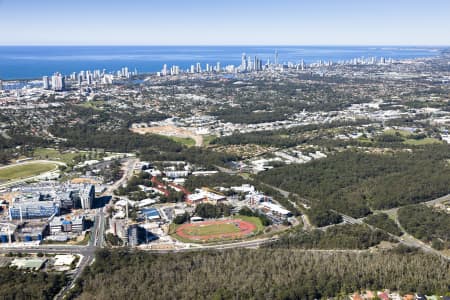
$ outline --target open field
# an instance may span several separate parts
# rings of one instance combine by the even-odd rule
[[[206,135],[204,136],[203,137],[203,144],[204,146],[208,146],[211,142],[212,141],[218,137],[214,135]]]
[[[195,140],[191,138],[186,138],[173,136],[169,136],[169,138],[178,143],[180,143],[188,147],[196,146],[195,145]]]
[[[427,137],[422,139],[417,139],[411,138],[415,135],[407,131],[390,129],[383,132],[386,134],[392,135],[396,136],[395,135],[402,137],[404,139],[403,144],[415,146],[425,145],[434,144],[439,144],[443,142],[435,138],[431,138]]]
[[[83,102],[83,103],[79,105],[86,108],[98,109],[96,110],[101,110],[101,107],[105,105],[105,101],[104,101],[98,100],[100,101],[89,101]]]
[[[171,125],[164,126],[160,126],[140,128],[131,128],[130,130],[135,133],[142,134],[150,133],[155,134],[163,135],[172,138],[172,137],[185,138],[193,139],[196,143],[194,145],[199,147],[203,145],[203,137],[194,133],[189,130]]]
[[[86,153],[84,152],[61,152],[55,149],[47,148],[36,148],[33,156],[38,159],[43,159],[56,160],[69,164],[73,162],[73,159],[78,155]]]
[[[239,219],[244,221],[249,222],[255,225],[256,227],[256,232],[258,233],[263,232],[264,228],[264,226],[261,221],[258,217],[254,217],[248,216],[239,215],[234,217],[236,218],[234,219]]]
[[[441,143],[443,142],[435,138],[425,138],[423,139],[418,139],[420,140],[412,139],[408,139],[403,142],[404,144],[411,145],[420,145],[437,144]]]
[[[46,172],[51,171],[57,168],[57,164],[48,162],[49,163],[39,162],[30,162],[16,165],[8,166],[0,168],[0,181],[8,181],[35,176]]]
[[[184,242],[208,242],[221,240],[238,239],[247,237],[259,231],[258,226],[251,221],[247,221],[240,218],[234,218],[236,219],[231,219],[207,221],[180,225],[175,230],[175,237]]]
[[[187,234],[191,236],[203,236],[223,234],[236,233],[240,231],[240,229],[234,224],[229,223],[221,224],[223,223],[219,223],[217,224],[212,224],[200,226],[192,226],[188,227],[183,231]]]

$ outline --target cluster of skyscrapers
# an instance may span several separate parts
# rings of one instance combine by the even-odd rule
[[[173,65],[169,68],[165,63],[161,71],[157,72],[157,76],[178,75],[182,73],[194,74],[207,73],[235,73],[258,72],[268,70],[281,70],[285,69],[304,70],[307,68],[328,67],[335,65],[382,65],[394,63],[392,59],[371,57],[365,58],[364,57],[338,61],[337,62],[320,60],[317,62],[306,65],[303,59],[297,63],[289,62],[280,64],[278,51],[275,51],[272,62],[269,57],[265,64],[262,59],[257,56],[253,56],[243,53],[241,57],[241,62],[239,66],[229,65],[222,67],[221,62],[217,62],[213,64],[206,63],[203,67],[200,61],[186,69],[181,69],[180,66]],[[43,76],[43,88],[48,90],[63,91],[66,86],[66,78],[72,82],[77,82],[79,87],[100,84],[105,85],[112,84],[115,79],[128,79],[138,74],[136,69],[132,72],[126,67],[113,73],[106,73],[105,69],[101,70],[74,72],[69,76],[66,77],[59,73],[55,73],[50,79],[48,76]]]
[[[263,69],[263,64],[261,59],[260,59],[256,56],[252,58],[244,53],[242,55],[241,64],[238,69],[242,72],[252,72],[256,71],[256,72],[264,70]],[[270,61],[268,59],[266,66],[270,65]]]
[[[224,67],[222,67],[220,61],[215,64],[206,64],[204,69],[199,62],[194,65],[191,65],[190,68],[183,70],[178,66],[174,65],[168,68],[167,64],[164,64],[162,70],[156,74],[159,76],[178,75],[181,73],[189,73],[193,74],[198,73],[234,73],[239,72],[243,73],[248,72],[257,72],[275,68],[284,67],[279,64],[278,51],[275,51],[274,62],[272,64],[269,58],[265,64],[262,59],[257,56],[251,56],[243,53],[241,59],[241,63],[239,66],[231,65],[227,65]],[[302,59],[300,64],[294,66],[303,69],[306,67]]]
[[[72,82],[77,82],[80,88],[83,85],[90,86],[96,84],[113,84],[114,79],[121,78],[128,79],[138,74],[137,70],[133,71],[129,71],[128,67],[124,67],[114,73],[106,73],[106,69],[100,70],[88,71],[81,71],[78,73],[74,72],[68,76],[65,76],[59,73],[55,73],[54,75],[49,78],[48,76],[43,76],[43,88],[47,90],[61,91],[65,90],[66,86],[66,78]]]
[[[296,63],[291,62],[283,63],[279,63],[279,58],[278,51],[275,51],[272,62],[269,57],[265,63],[257,56],[251,56],[243,53],[241,57],[241,64],[238,66],[232,65],[228,65],[222,68],[220,62],[218,62],[214,65],[208,63],[203,69],[201,63],[197,63],[184,70],[182,70],[179,66],[175,65],[168,68],[167,64],[164,64],[161,72],[157,72],[157,76],[178,75],[181,73],[189,73],[193,74],[198,73],[235,73],[258,72],[268,70],[281,70],[285,69],[304,70],[307,68],[328,67],[335,65],[383,65],[390,64],[394,62],[392,58],[387,59],[383,57],[380,58],[372,57],[367,58],[363,57],[337,61],[338,62],[320,60],[317,62],[306,65],[303,59]]]
[[[221,68],[221,63],[217,62],[215,65],[206,63],[204,70],[202,67],[201,63],[196,63],[195,65],[191,65],[187,70],[186,68],[185,73],[201,73],[205,72],[210,73],[216,72],[214,73],[219,73],[222,71]],[[183,72],[179,66],[175,65],[174,65],[169,68],[168,68],[167,64],[164,64],[162,69],[161,72],[157,72],[157,75],[160,76],[174,75],[178,75]]]
[[[335,65],[388,65],[393,63],[395,61],[391,58],[387,58],[381,57],[382,58],[372,57],[360,57],[358,58],[354,58],[347,60],[340,60],[336,62],[330,61],[319,60],[318,62],[314,63],[311,64],[311,67],[327,67]]]
[[[63,91],[65,88],[65,78],[62,74],[58,73],[56,73],[50,78],[47,76],[43,76],[43,88],[47,90],[52,89],[55,91]],[[51,81],[51,85],[50,83]]]

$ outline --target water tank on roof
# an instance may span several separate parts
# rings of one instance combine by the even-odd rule
[[[7,235],[1,235],[0,238],[1,242],[4,243],[8,242],[8,238]]]
[[[31,236],[27,235],[26,237],[25,235],[25,241],[27,242],[32,241],[32,240]]]

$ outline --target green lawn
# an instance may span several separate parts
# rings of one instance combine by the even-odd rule
[[[195,145],[195,141],[191,138],[186,138],[171,136],[165,136],[178,143],[180,143],[188,147],[196,146]]]
[[[415,146],[425,145],[442,143],[443,142],[435,138],[429,138],[429,137],[421,139],[418,139],[410,138],[414,135],[407,131],[390,129],[383,132],[386,134],[393,135],[398,135],[404,138],[403,144]]]
[[[187,234],[192,235],[202,236],[209,235],[223,234],[236,233],[240,231],[234,224],[209,224],[211,225],[199,226],[191,227],[187,228],[184,230]]]
[[[99,100],[97,101],[89,101],[83,102],[83,103],[79,105],[86,108],[90,108],[98,110],[102,110],[102,108],[101,107],[105,105],[105,101]]]
[[[372,142],[369,138],[359,137],[357,140],[362,143],[364,143],[371,144]]]
[[[420,145],[437,144],[441,143],[443,142],[435,138],[425,138],[423,139],[418,139],[420,140],[412,139],[408,139],[403,142],[404,144],[411,145]]]
[[[216,138],[218,137],[214,135],[204,135],[203,138],[203,144],[204,146],[208,146],[212,140],[213,141]]]
[[[251,174],[249,173],[243,172],[239,174],[240,176],[247,180],[251,180]]]
[[[105,152],[104,154],[102,149],[97,152],[91,151],[92,152],[79,150],[75,151],[59,151],[58,149],[46,148],[35,148],[33,156],[35,159],[46,160],[51,160],[64,162],[65,164],[69,165],[80,162],[79,160],[75,161],[74,160],[77,156],[84,155],[86,156],[86,159],[101,159],[101,155],[110,156],[108,155],[113,155],[116,153]]]
[[[82,152],[61,152],[55,149],[47,148],[36,148],[34,152],[34,157],[37,159],[41,159],[46,160],[44,159],[55,160],[60,161],[65,163],[68,164],[72,163],[75,156],[82,154],[84,153]]]
[[[51,163],[41,163],[31,162],[29,163],[7,167],[0,169],[0,180],[6,181],[13,180],[30,177],[34,176],[53,170],[58,165]]]
[[[236,215],[234,218],[234,219],[238,219],[249,222],[253,224],[257,227],[257,233],[263,232],[264,228],[264,226],[261,221],[258,217],[253,217],[240,215]]]

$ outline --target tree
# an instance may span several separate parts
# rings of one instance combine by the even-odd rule
[[[173,223],[178,224],[182,224],[188,222],[190,219],[190,215],[186,212],[180,215],[178,215],[173,219]]]

